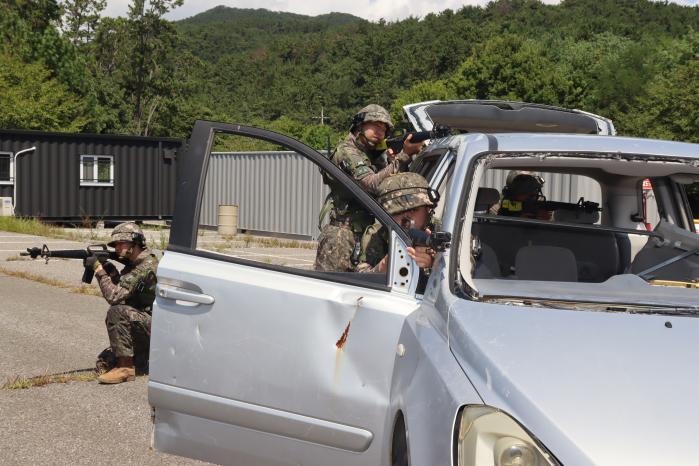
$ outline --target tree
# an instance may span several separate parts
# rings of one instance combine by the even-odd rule
[[[399,92],[390,109],[394,122],[400,121],[403,117],[403,106],[412,103],[422,102],[432,100],[447,100],[457,98],[453,90],[443,81],[425,81],[417,84],[406,90]]]
[[[665,53],[659,58],[663,66],[662,71],[656,74],[644,89],[644,93],[628,114],[628,121],[629,132],[638,136],[693,142],[699,142],[699,93],[697,93],[697,84],[699,80],[699,33],[691,31],[683,39],[665,47]]]
[[[133,48],[130,57],[129,69],[124,84],[133,106],[132,129],[136,134],[148,135],[154,118],[163,101],[174,94],[176,87],[174,79],[175,69],[175,56],[177,41],[177,35],[172,23],[162,18],[164,14],[183,3],[183,0],[134,0],[129,9],[129,31],[133,39]]]
[[[451,88],[451,94],[463,98],[520,100],[529,102],[558,105],[564,102],[572,84],[560,71],[557,65],[548,58],[542,44],[533,40],[525,39],[520,36],[507,34],[488,40],[483,47],[475,49],[473,53],[445,83]]]
[[[106,5],[106,0],[66,0],[62,3],[63,13],[63,20],[62,27],[64,35],[73,45],[80,46],[88,43],[92,41],[100,19],[100,14],[104,9]]]
[[[0,93],[3,97],[0,101],[0,128],[35,129],[49,131],[81,131],[88,121],[85,113],[85,105],[80,96],[72,93],[66,86],[51,76],[51,71],[39,63],[26,63],[6,53],[0,53]]]

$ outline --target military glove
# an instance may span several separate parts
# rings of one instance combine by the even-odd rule
[[[83,261],[83,264],[85,268],[91,268],[96,271],[100,266],[101,268],[101,264],[100,262],[96,256],[88,256],[90,257],[86,257]]]

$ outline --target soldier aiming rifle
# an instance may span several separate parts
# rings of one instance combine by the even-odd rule
[[[96,369],[99,373],[98,382],[106,384],[114,384],[134,380],[136,371],[135,358],[140,361],[139,368],[147,372],[152,306],[155,296],[157,257],[147,248],[144,234],[135,223],[128,222],[117,225],[111,234],[111,241],[106,245],[93,245],[84,250],[68,250],[50,251],[45,245],[41,248],[30,248],[23,254],[35,258],[41,256],[47,260],[52,257],[61,258],[82,259],[85,267],[83,282],[90,283],[95,275],[103,296],[110,305],[105,321],[111,345],[97,357]],[[124,268],[119,272],[109,260],[115,260],[124,264]],[[106,246],[113,247],[115,251],[109,251]]]

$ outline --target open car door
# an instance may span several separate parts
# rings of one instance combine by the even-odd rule
[[[169,246],[158,268],[158,289],[153,315],[150,360],[149,401],[154,410],[154,445],[160,451],[223,464],[288,465],[346,465],[389,464],[390,433],[394,422],[390,406],[390,389],[398,339],[405,318],[420,305],[414,296],[419,270],[404,251],[410,240],[397,224],[353,181],[321,154],[294,140],[277,133],[238,125],[197,121],[185,155],[178,160],[177,195]],[[289,195],[279,195],[278,190],[300,186],[302,194],[318,187],[319,168],[343,183],[359,202],[390,230],[390,271],[386,274],[328,273],[314,271],[308,258],[284,256],[282,247],[241,251],[234,246],[228,251],[219,243],[207,247],[207,235],[199,231],[207,182],[234,189],[236,184],[254,182],[256,170],[247,171],[243,179],[224,179],[210,153],[216,137],[246,138],[285,149],[259,166],[264,172],[260,186],[245,188],[258,199],[246,210],[260,215],[281,204],[280,217],[294,211]],[[300,169],[265,164],[273,160],[299,161]],[[310,222],[317,222],[317,213],[306,209]],[[242,219],[246,199],[239,198]],[[225,163],[239,163],[236,155]]]

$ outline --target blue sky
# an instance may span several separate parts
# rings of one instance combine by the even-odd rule
[[[322,2],[310,2],[306,0],[185,0],[183,5],[167,15],[168,19],[175,20],[181,19],[195,15],[219,5],[242,8],[263,8],[275,11],[285,11],[312,16],[332,12],[340,12],[349,13],[370,20],[377,20],[381,18],[388,20],[400,20],[409,16],[420,17],[432,12],[436,13],[449,8],[455,10],[467,4],[474,5],[481,5],[486,4],[488,0],[336,0],[326,0]],[[109,0],[104,15],[109,16],[124,16],[128,9],[129,0]],[[699,6],[699,0],[675,0],[674,3],[693,6]],[[545,3],[559,3],[554,0],[544,0]]]

